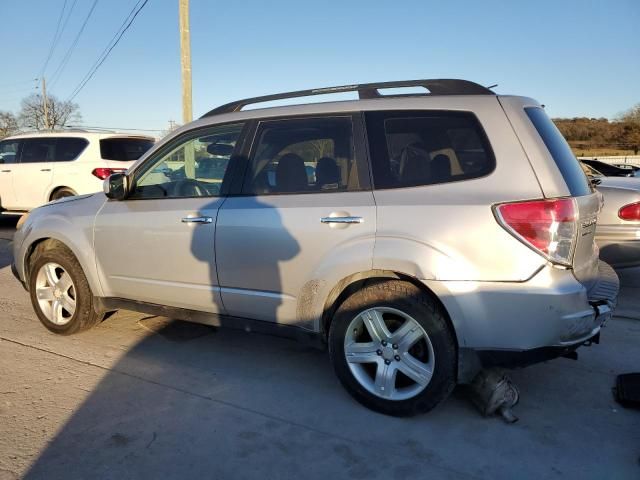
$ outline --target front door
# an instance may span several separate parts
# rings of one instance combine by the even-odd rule
[[[216,234],[216,249],[218,273],[222,290],[222,299],[229,315],[312,328],[313,320],[300,314],[301,300],[306,291],[313,292],[314,286],[323,281],[323,269],[335,270],[337,258],[348,258],[354,271],[368,271],[372,264],[376,217],[373,196],[368,186],[368,174],[362,153],[354,144],[354,124],[359,117],[346,114],[345,116],[296,118],[260,122],[254,138],[241,195],[228,198],[219,212]]]
[[[224,313],[218,284],[214,246],[217,213],[224,200],[221,193],[232,154],[242,129],[242,123],[211,127],[186,133],[152,155],[129,176],[134,185],[129,197],[122,201],[107,200],[95,219],[95,251],[105,296],[216,313]]]
[[[16,199],[13,184],[13,171],[19,158],[20,140],[5,140],[0,143],[0,207],[7,209],[15,208],[16,204]]]

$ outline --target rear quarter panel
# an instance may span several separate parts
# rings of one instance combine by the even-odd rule
[[[374,269],[396,270],[427,280],[523,281],[529,278],[546,263],[544,259],[504,230],[497,222],[491,206],[502,202],[541,198],[542,193],[536,177],[518,140],[496,97],[482,97],[454,97],[428,102],[428,108],[467,111],[474,112],[484,129],[496,157],[496,169],[487,176],[475,179],[428,186],[373,191],[377,206],[377,228],[374,262]]]

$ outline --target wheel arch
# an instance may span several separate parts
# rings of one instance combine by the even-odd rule
[[[50,190],[47,197],[49,202],[50,201],[52,200],[54,195],[59,191],[63,189],[66,189],[76,193],[76,190],[71,187],[64,185],[59,185],[50,189]]]
[[[70,251],[79,263],[83,271],[91,289],[95,296],[100,294],[101,290],[100,286],[94,281],[95,275],[90,271],[86,262],[82,255],[79,255],[77,250],[71,243],[52,236],[43,236],[32,240],[24,249],[23,266],[25,285],[29,285],[31,271],[31,266],[35,253],[38,248],[52,248],[56,246],[61,246]]]
[[[436,293],[429,288],[417,278],[413,276],[403,272],[391,270],[371,270],[363,272],[358,272],[342,279],[331,289],[325,300],[324,307],[322,312],[321,325],[322,333],[325,338],[328,333],[331,321],[335,312],[346,298],[356,291],[370,284],[393,279],[407,282],[415,286],[423,292],[433,298],[441,309],[445,319],[454,336],[456,344],[456,348],[459,348],[458,332],[457,332],[449,312]]]

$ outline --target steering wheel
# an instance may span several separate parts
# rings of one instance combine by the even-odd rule
[[[184,197],[199,197],[208,195],[206,188],[198,181],[194,179],[189,178],[185,178],[180,180],[176,182],[175,187],[175,191],[177,196]]]

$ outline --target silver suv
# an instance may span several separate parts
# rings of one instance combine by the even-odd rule
[[[497,95],[485,87],[464,80],[423,80],[327,88],[242,100],[215,109],[156,144],[126,173],[115,174],[105,181],[105,193],[63,199],[31,211],[15,234],[15,274],[29,291],[36,314],[48,330],[68,335],[97,325],[107,313],[121,308],[209,324],[278,332],[327,344],[337,376],[351,395],[370,408],[396,416],[428,411],[448,396],[456,384],[470,382],[483,366],[520,366],[572,353],[580,345],[598,341],[602,324],[610,317],[618,295],[618,279],[610,267],[599,261],[593,235],[601,202],[564,140],[538,102],[528,98]],[[357,90],[360,100],[242,111],[244,106],[258,102]],[[382,94],[385,88],[422,87],[425,94]]]

